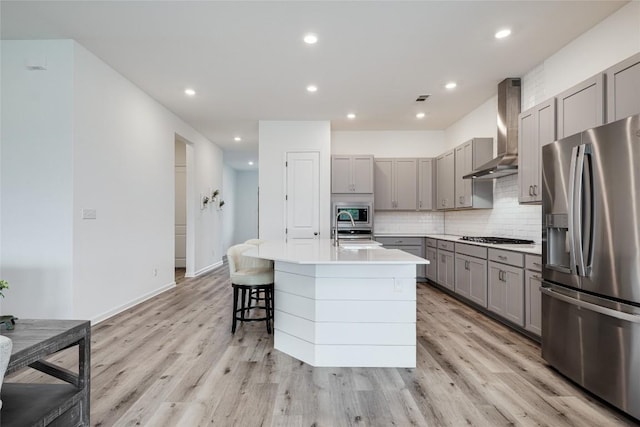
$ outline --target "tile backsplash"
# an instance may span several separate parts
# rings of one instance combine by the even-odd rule
[[[529,239],[541,244],[541,205],[518,205],[518,189],[517,174],[494,180],[494,200],[493,209],[443,212],[375,212],[375,233],[442,234],[509,237]]]
[[[444,212],[426,212],[404,211],[395,212],[380,211],[375,212],[374,223],[374,233],[423,234],[444,234]]]

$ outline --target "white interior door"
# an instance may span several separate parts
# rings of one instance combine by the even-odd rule
[[[319,183],[320,179],[319,172],[319,152],[288,152],[286,161],[286,234],[288,239],[307,239],[319,238],[319,210],[320,194]]]

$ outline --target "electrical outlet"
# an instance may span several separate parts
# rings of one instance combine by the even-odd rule
[[[402,292],[402,283],[397,281],[398,280],[394,280],[394,292],[398,293]]]

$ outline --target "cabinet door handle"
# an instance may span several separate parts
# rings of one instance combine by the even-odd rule
[[[419,207],[422,208],[423,204],[423,203],[421,200],[419,203]]]
[[[537,188],[537,184],[533,186],[533,192],[534,194],[532,195],[536,196],[538,195],[537,190],[538,192]]]
[[[465,260],[465,270],[469,270],[470,269],[469,266],[469,261]]]
[[[529,187],[529,196],[533,196],[532,191],[533,193],[533,187],[531,184]]]
[[[542,277],[539,275],[533,275],[530,277],[534,280],[538,281],[542,281]]]
[[[507,260],[507,257],[505,256],[499,255],[498,258],[502,260]]]

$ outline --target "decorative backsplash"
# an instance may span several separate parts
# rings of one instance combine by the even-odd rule
[[[374,218],[374,233],[423,234],[444,234],[444,213],[440,212],[426,212],[404,211],[395,212],[377,211]]]
[[[541,244],[542,210],[540,205],[518,205],[518,189],[517,174],[494,180],[494,200],[493,209],[446,212],[445,217],[445,234],[481,236],[490,236],[528,239]]]
[[[494,200],[493,209],[441,212],[376,212],[374,220],[374,233],[423,234],[444,234],[482,236],[491,236],[517,238],[532,240],[537,243],[541,243],[541,205],[518,205],[518,188],[517,175],[512,175],[494,181]]]

